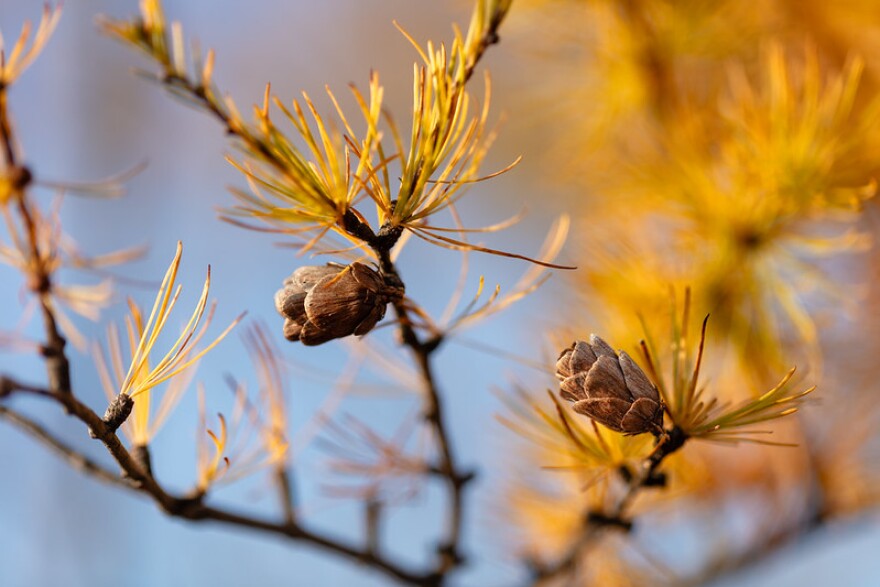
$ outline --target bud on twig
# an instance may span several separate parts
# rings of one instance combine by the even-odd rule
[[[618,432],[629,434],[639,434],[647,432],[657,435],[662,434],[663,414],[663,405],[657,390],[637,364],[624,352],[617,353],[604,341],[596,335],[591,335],[590,342],[578,341],[562,353],[557,361],[556,374],[561,383],[560,397],[574,403],[573,409]]]
[[[284,281],[284,287],[275,294],[276,310],[285,317],[284,334],[288,340],[301,342],[306,345],[318,345],[333,339],[352,335],[363,335],[370,331],[384,316],[387,304],[403,296],[403,287],[389,284],[377,271],[365,264],[355,262],[348,266],[330,264],[323,266],[307,266],[299,268]]]
[[[126,393],[122,392],[115,396],[109,404],[102,419],[109,432],[115,433],[119,428],[128,418],[134,406],[134,400]],[[96,438],[95,432],[90,430],[90,435],[94,438]]]

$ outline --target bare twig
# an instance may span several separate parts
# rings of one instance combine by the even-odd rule
[[[119,475],[112,472],[80,453],[52,434],[41,425],[27,417],[4,406],[0,406],[0,418],[4,419],[33,438],[40,442],[63,459],[73,468],[97,479],[115,485],[130,488],[128,481]]]
[[[585,549],[602,536],[607,528],[617,528],[626,531],[631,530],[633,523],[627,516],[630,506],[640,492],[646,488],[662,485],[664,478],[658,470],[664,459],[682,447],[687,439],[679,429],[674,428],[659,438],[660,442],[653,453],[646,459],[639,471],[635,472],[622,468],[621,473],[627,481],[626,490],[616,503],[606,511],[589,511],[585,517],[583,531],[569,547],[568,551],[555,561],[550,563],[531,560],[532,581],[533,585],[540,585],[565,576],[575,569]]]
[[[27,285],[37,297],[43,321],[46,340],[40,350],[46,362],[49,386],[52,391],[70,393],[70,365],[65,352],[66,340],[61,334],[56,321],[50,295],[52,288],[52,276],[50,270],[43,262],[45,251],[40,250],[37,224],[27,194],[27,189],[33,179],[30,170],[20,162],[9,118],[8,107],[8,86],[0,84],[0,141],[4,158],[3,172],[11,179],[12,195],[21,220],[27,242],[29,256]]]
[[[268,532],[313,545],[319,548],[366,564],[402,582],[417,585],[438,585],[441,579],[433,572],[419,573],[382,557],[368,549],[352,546],[335,537],[330,537],[304,527],[296,522],[266,520],[206,505],[202,494],[191,496],[176,496],[167,492],[142,466],[136,457],[126,449],[119,438],[96,413],[71,394],[50,392],[29,386],[17,387],[13,379],[3,378],[10,387],[9,392],[37,393],[41,396],[53,399],[64,407],[67,412],[88,426],[94,437],[102,442],[121,468],[123,475],[115,475],[96,464],[52,436],[38,425],[0,405],[0,415],[49,445],[70,463],[89,474],[93,474],[102,480],[117,479],[116,484],[148,496],[169,515],[193,521],[216,521],[224,524]]]
[[[691,576],[680,579],[675,582],[676,587],[697,587],[719,581],[722,577],[731,577],[743,569],[753,567],[780,554],[781,549],[794,547],[803,543],[816,532],[824,527],[828,519],[822,516],[816,511],[807,511],[804,515],[784,526],[764,535],[744,551],[736,553],[726,552],[709,562],[699,571]]]
[[[0,150],[3,154],[4,172],[13,182],[13,201],[17,208],[27,243],[28,286],[38,298],[43,318],[46,339],[42,348],[49,382],[45,389],[0,376],[0,400],[17,392],[52,400],[87,427],[91,436],[101,442],[120,468],[120,473],[113,473],[55,437],[40,425],[6,407],[0,406],[0,416],[45,444],[74,466],[90,475],[150,497],[166,514],[192,521],[210,521],[270,533],[357,561],[403,583],[430,586],[443,584],[451,571],[464,563],[461,546],[464,511],[463,489],[475,474],[462,468],[452,448],[443,402],[430,359],[442,341],[440,335],[422,339],[415,329],[407,307],[400,301],[394,302],[402,340],[412,353],[424,386],[424,420],[433,431],[438,453],[437,462],[428,465],[424,473],[445,481],[449,501],[446,527],[436,561],[420,571],[382,555],[378,529],[378,507],[371,510],[373,532],[362,546],[354,546],[340,539],[306,528],[296,517],[289,473],[282,468],[277,471],[276,477],[283,513],[281,521],[271,521],[205,505],[205,494],[176,495],[167,491],[154,477],[149,463],[147,447],[126,448],[116,432],[120,418],[102,417],[77,398],[71,391],[69,362],[65,352],[65,340],[59,331],[50,295],[52,291],[51,269],[43,260],[50,251],[41,250],[36,216],[25,191],[32,179],[30,171],[19,161],[7,111],[7,87],[0,84]],[[268,145],[233,123],[232,115],[210,89],[165,64],[161,82],[175,92],[189,95],[224,125],[228,133],[243,141],[283,174],[288,165]],[[376,252],[385,279],[403,285],[389,252],[401,235],[401,227],[384,226],[376,233],[350,209],[338,222],[340,228],[366,244]],[[469,80],[486,49],[499,40],[497,32],[510,4],[502,3],[489,17],[487,29],[479,40],[477,50],[466,65],[465,83]]]
[[[463,562],[460,546],[462,523],[464,515],[463,489],[474,476],[474,472],[462,469],[453,452],[443,410],[443,404],[431,364],[431,355],[440,345],[442,338],[437,336],[423,341],[413,327],[408,308],[401,299],[392,303],[399,321],[399,328],[402,341],[413,353],[423,384],[425,395],[424,419],[434,430],[434,434],[440,455],[440,463],[434,467],[446,482],[448,489],[449,500],[446,536],[438,549],[439,559],[437,569],[438,574],[444,575]],[[378,246],[372,245],[378,257],[382,271],[389,281],[403,283],[391,259],[390,252],[391,246],[383,247],[380,240]]]
[[[434,570],[426,575],[439,585],[450,571],[464,562],[460,546],[464,513],[463,489],[474,476],[474,472],[462,469],[453,451],[441,397],[431,363],[431,356],[442,341],[442,337],[421,338],[414,328],[407,306],[401,301],[394,301],[393,305],[398,319],[401,338],[413,354],[424,388],[424,420],[432,428],[439,455],[438,462],[429,466],[427,473],[445,480],[449,502],[447,522],[444,538],[438,548],[438,559]],[[174,92],[188,95],[224,125],[228,133],[246,143],[281,173],[286,173],[288,163],[277,156],[275,152],[258,137],[252,136],[246,129],[235,124],[225,106],[218,101],[214,92],[170,67],[166,64],[161,82]],[[385,225],[377,233],[353,211],[349,210],[338,220],[339,228],[367,244],[376,254],[384,277],[389,283],[403,286],[403,282],[391,258],[390,251],[401,235],[401,228]],[[489,17],[487,27],[477,44],[477,49],[468,63],[461,84],[467,83],[488,47],[498,42],[498,30],[510,6],[501,3]],[[286,497],[281,497],[288,521],[293,520],[293,510]],[[289,493],[286,480],[279,476],[277,483],[282,494]],[[379,551],[378,544],[370,548]]]
[[[275,474],[275,479],[284,516],[285,521],[289,524],[293,524],[296,520],[295,505],[295,495],[290,474],[287,468],[283,467],[277,467]]]

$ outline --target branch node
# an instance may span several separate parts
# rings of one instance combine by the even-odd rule
[[[470,469],[454,476],[453,479],[454,484],[458,487],[464,487],[476,478],[477,474],[476,470]]]
[[[12,393],[15,388],[14,382],[8,378],[4,376],[0,376],[0,399],[4,398],[8,396]]]
[[[10,170],[9,179],[11,183],[13,190],[21,192],[32,182],[33,176],[29,168],[22,165],[20,166],[16,166]]]
[[[630,532],[633,527],[633,522],[620,516],[610,516],[598,511],[589,511],[586,518],[587,523],[602,527],[617,528],[626,532]]]
[[[425,341],[422,345],[423,350],[427,353],[431,353],[435,351],[440,345],[444,340],[443,334],[438,334]]]
[[[642,487],[657,487],[662,488],[667,486],[668,481],[668,477],[666,473],[662,472],[655,471],[651,471],[642,483]]]
[[[134,406],[134,402],[128,394],[123,392],[117,395],[109,404],[102,420],[107,428],[106,432],[111,433],[115,433],[118,429],[128,418]],[[98,438],[93,430],[89,430],[92,438]]]
[[[659,465],[662,460],[682,447],[688,439],[688,435],[679,426],[675,426],[657,437],[657,446],[654,452],[649,459],[649,465],[653,468]]]
[[[174,517],[179,517],[191,520],[198,520],[204,518],[203,500],[204,496],[203,492],[198,492],[189,497],[166,500],[161,503],[162,509],[168,514]]]
[[[441,568],[453,568],[464,564],[466,560],[464,556],[460,552],[456,544],[448,542],[443,542],[438,544],[437,548],[437,552],[441,559]]]
[[[351,209],[347,209],[339,222],[340,226],[348,233],[355,237],[372,246],[377,237],[369,225],[362,221],[358,214]]]
[[[389,223],[385,223],[380,228],[374,239],[372,241],[370,245],[377,249],[388,251],[396,244],[402,234],[403,230],[402,226],[395,226]]]

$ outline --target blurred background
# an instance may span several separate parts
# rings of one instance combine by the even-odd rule
[[[512,388],[545,394],[558,348],[594,331],[626,350],[642,337],[637,312],[659,331],[669,321],[669,288],[693,287],[695,316],[712,313],[706,379],[726,400],[747,397],[770,388],[795,363],[805,385],[819,384],[816,400],[796,422],[779,425],[779,437],[800,447],[693,447],[670,491],[638,505],[646,520],[629,540],[611,538],[585,565],[583,584],[874,585],[880,582],[878,499],[877,306],[876,205],[869,198],[879,162],[876,99],[880,17],[872,2],[707,2],[518,1],[481,67],[492,72],[492,111],[503,124],[483,169],[495,172],[522,154],[524,161],[508,174],[474,186],[459,208],[467,226],[487,225],[528,210],[522,223],[481,241],[492,247],[534,256],[557,215],[571,213],[573,232],[560,261],[580,266],[576,273],[555,275],[535,293],[450,341],[436,357],[453,440],[462,461],[481,470],[470,494],[465,546],[470,564],[451,581],[457,585],[512,585],[528,579],[520,555],[547,556],[573,538],[584,508],[578,477],[544,469],[554,458],[520,439],[495,420]],[[97,14],[126,18],[138,10],[135,2],[71,0],[48,48],[10,93],[10,110],[28,164],[43,181],[95,181],[147,162],[120,200],[65,195],[60,214],[66,231],[89,255],[149,244],[145,258],[114,270],[117,296],[97,322],[71,317],[86,340],[104,340],[107,324],[122,321],[126,295],[148,305],[179,240],[183,241],[183,306],[194,304],[210,263],[217,331],[242,311],[268,326],[287,364],[291,447],[301,514],[319,526],[355,540],[362,534],[363,504],[338,496],[359,483],[328,466],[325,419],[355,417],[388,437],[404,432],[419,408],[419,394],[355,342],[308,348],[284,342],[271,296],[294,268],[311,262],[267,236],[218,221],[217,209],[234,203],[226,188],[245,184],[224,158],[232,149],[216,123],[130,71],[151,64],[96,31]],[[4,586],[79,585],[384,585],[385,578],[307,547],[241,531],[168,519],[146,500],[83,477],[16,430],[0,424],[0,581]],[[271,80],[273,93],[288,100],[305,91],[328,113],[325,84],[350,108],[349,82],[365,89],[371,69],[381,72],[386,104],[406,131],[415,53],[392,19],[418,40],[450,40],[452,22],[467,26],[469,2],[166,0],[168,16],[217,53],[216,79],[246,113]],[[385,527],[390,551],[413,564],[430,560],[444,501],[434,485],[389,488],[392,510]],[[456,252],[411,242],[399,260],[408,295],[438,316],[454,290],[462,259]],[[182,492],[195,480],[196,395],[191,389],[152,445],[155,475]],[[257,385],[238,330],[203,360],[195,379],[205,385],[209,413],[232,409],[226,376]],[[0,264],[0,330],[39,334],[16,271]],[[259,472],[211,492],[211,500],[268,515],[278,510],[266,477]],[[468,296],[481,275],[507,292],[527,268],[519,261],[471,253]],[[10,402],[106,463],[81,426],[28,397]],[[72,350],[74,389],[99,412],[105,401],[90,353]],[[25,20],[39,20],[41,1],[1,0],[0,27],[9,46]],[[41,382],[42,365],[31,353],[2,348],[0,371]],[[367,336],[368,345],[408,369],[387,327]],[[103,275],[61,273],[73,283],[98,283]],[[38,195],[48,208],[52,189]]]

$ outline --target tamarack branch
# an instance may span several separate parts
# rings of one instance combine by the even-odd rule
[[[482,552],[467,536],[475,520],[500,518],[499,549],[517,561],[523,582],[534,585],[655,584],[662,573],[673,583],[696,585],[761,559],[848,511],[872,507],[878,501],[868,449],[876,442],[876,412],[854,391],[841,391],[840,414],[803,414],[815,388],[807,380],[827,381],[815,293],[832,291],[833,274],[817,261],[867,249],[871,235],[859,233],[860,217],[876,191],[875,132],[880,125],[880,101],[859,91],[877,87],[876,74],[831,31],[845,18],[830,18],[813,39],[820,12],[772,14],[813,40],[799,51],[725,0],[716,7],[670,8],[663,2],[521,3],[525,19],[552,14],[561,20],[547,27],[507,25],[513,0],[475,0],[470,23],[445,44],[419,42],[394,22],[415,53],[411,111],[392,116],[378,71],[370,71],[366,87],[350,85],[352,108],[328,88],[329,113],[307,95],[284,101],[268,85],[248,118],[214,80],[216,55],[188,41],[181,24],[167,19],[161,0],[140,0],[140,12],[130,19],[98,18],[101,31],[147,58],[142,76],[218,123],[234,152],[225,159],[244,179],[219,217],[234,227],[281,236],[297,252],[329,255],[330,262],[277,267],[277,290],[259,293],[262,306],[274,295],[275,324],[249,326],[241,337],[258,383],[256,393],[234,375],[226,376],[234,406],[228,413],[210,411],[216,398],[194,379],[200,361],[244,321],[245,313],[216,330],[211,265],[188,317],[179,328],[181,241],[150,307],[128,298],[125,318],[89,349],[107,404],[89,406],[90,389],[73,389],[71,349],[89,347],[66,311],[94,319],[111,300],[115,283],[70,284],[67,270],[96,270],[137,258],[137,249],[86,257],[64,231],[59,203],[49,208],[39,197],[42,190],[118,193],[126,173],[102,186],[53,183],[23,154],[8,97],[43,51],[60,21],[61,8],[46,5],[36,28],[27,22],[11,47],[0,44],[0,204],[7,235],[0,238],[0,261],[20,272],[23,293],[41,321],[38,341],[0,330],[0,351],[16,345],[36,352],[46,372],[40,381],[0,372],[0,421],[29,437],[84,475],[145,498],[170,517],[264,534],[350,562],[403,585],[452,585]],[[511,227],[521,216],[474,229],[457,207],[462,198],[520,164],[521,157],[487,174],[481,167],[498,132],[489,125],[492,84],[482,58],[508,35],[505,26],[551,50],[547,31],[561,30],[565,51],[551,58],[584,77],[554,85],[549,67],[527,100],[540,123],[577,103],[559,147],[546,150],[540,199],[558,182],[579,186],[536,255],[494,248],[471,238]],[[308,358],[315,346],[345,342],[382,358],[380,370],[402,357],[405,388],[418,392],[418,407],[389,439],[364,419],[318,413],[310,422],[335,455],[328,468],[359,479],[336,496],[358,499],[363,529],[356,539],[329,533],[301,502],[302,471],[292,437],[285,353]],[[451,393],[480,393],[449,388],[437,366],[437,353],[448,344],[475,345],[459,333],[532,293],[550,277],[550,270],[564,270],[578,302],[559,304],[557,326],[538,332],[545,345],[560,350],[554,364],[520,357],[512,348],[492,351],[533,367],[547,383],[517,382],[503,397],[510,477],[489,501],[477,499],[474,480],[485,473],[452,435]],[[756,540],[741,551],[700,553],[705,564],[691,578],[677,576],[677,559],[649,547],[665,533],[653,511],[670,510],[694,517],[699,496],[721,511],[738,492],[758,497],[769,512],[787,498],[779,487],[801,488],[806,503],[799,515],[754,521]],[[190,490],[164,479],[153,442],[190,387],[197,387],[196,471]],[[461,255],[462,274],[443,317],[436,317],[413,298],[419,289],[402,262],[418,242]],[[429,558],[413,564],[391,538],[389,514],[428,484],[439,491],[442,515],[432,520]],[[526,263],[523,278],[509,290],[485,292],[481,276],[473,300],[462,302],[470,253]],[[266,472],[276,513],[262,514],[214,503],[220,486]],[[32,414],[52,414],[53,408],[79,423],[81,438],[69,440]],[[755,481],[786,450],[800,469],[778,483]],[[573,249],[581,268],[556,262],[574,214]],[[396,350],[378,349],[382,326],[392,326]],[[725,33],[736,20],[749,47]],[[719,456],[710,445],[726,445],[738,456]],[[85,438],[95,440],[106,454],[95,458]]]

